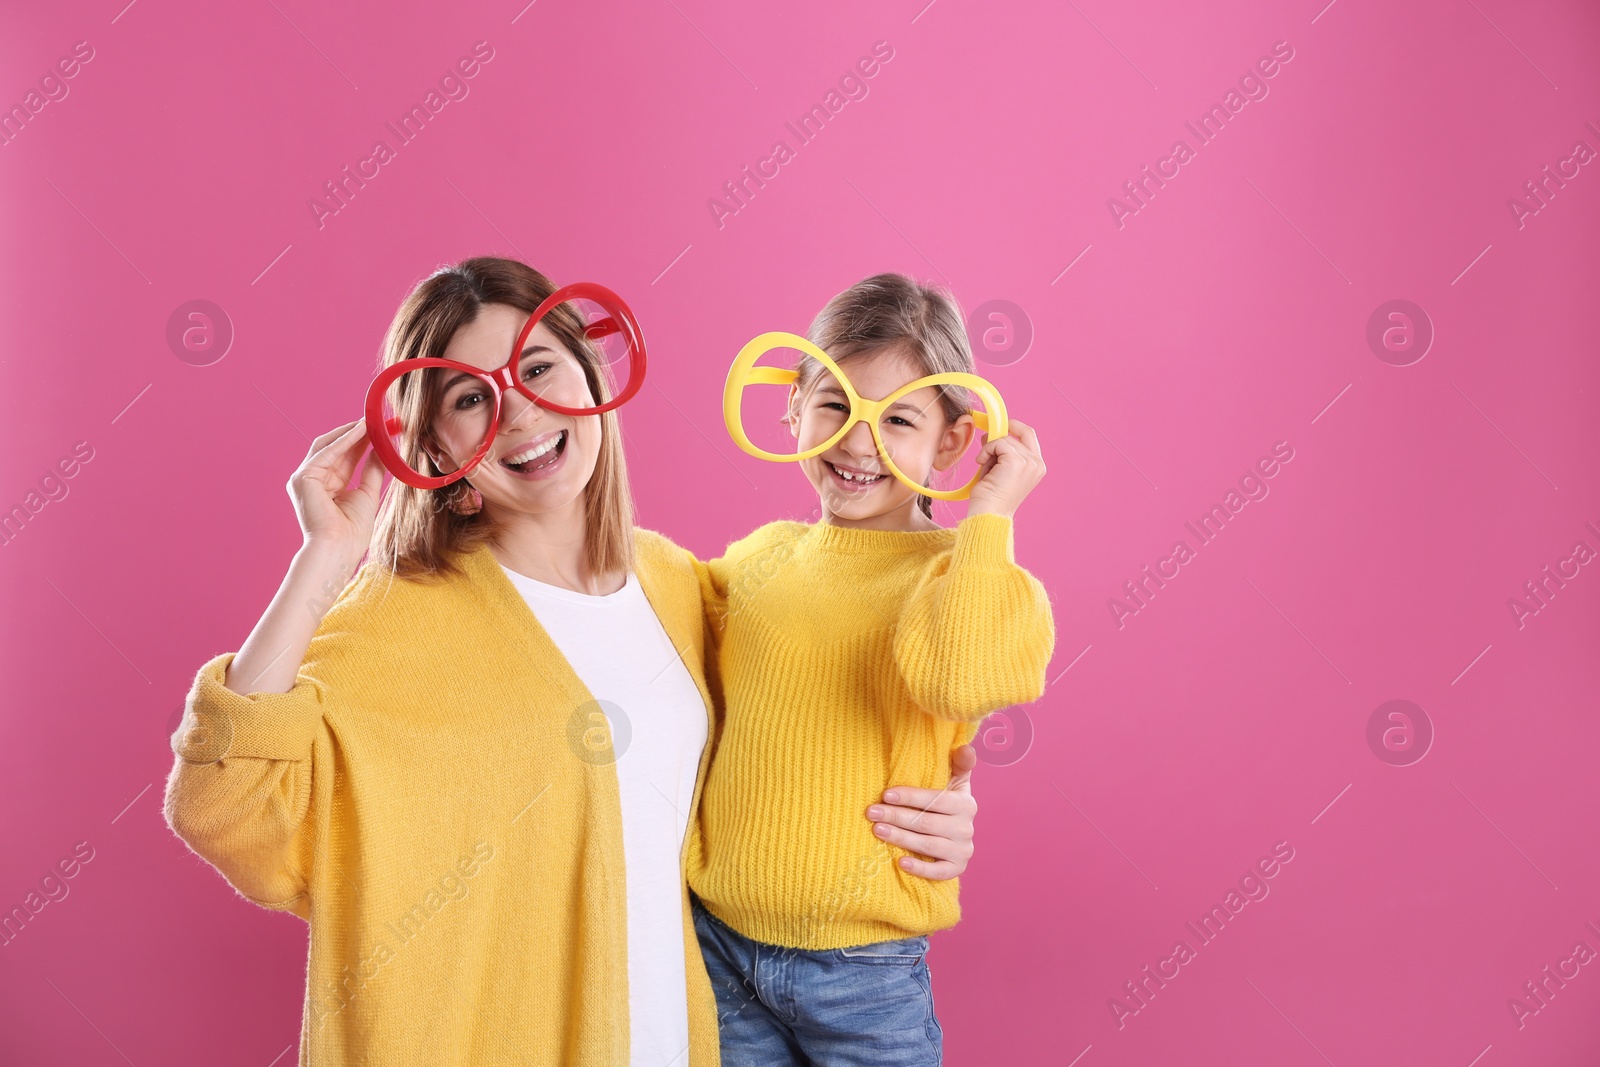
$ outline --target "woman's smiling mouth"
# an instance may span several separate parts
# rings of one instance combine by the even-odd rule
[[[538,437],[501,458],[499,462],[502,468],[519,477],[528,478],[543,478],[554,472],[562,464],[569,432],[564,429]]]

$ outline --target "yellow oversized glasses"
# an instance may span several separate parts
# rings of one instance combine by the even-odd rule
[[[918,421],[929,417],[944,418],[942,406],[936,401],[930,408],[907,401],[909,395],[928,387],[954,387],[967,391],[969,413],[976,427],[994,440],[1008,434],[1005,404],[993,384],[975,374],[946,372],[921,377],[898,388],[879,401],[862,398],[839,366],[820,348],[801,336],[776,330],[755,337],[740,350],[727,375],[723,403],[725,423],[733,440],[747,453],[767,461],[794,462],[816,457],[836,445],[859,422],[867,423],[878,454],[889,474],[918,493],[940,500],[967,499],[982,472],[976,472],[957,489],[940,489],[929,485],[935,472],[922,476],[906,472],[894,460],[895,447],[917,429]],[[826,434],[822,441],[802,450],[795,434],[791,390],[800,376],[794,368],[757,364],[768,352],[792,348],[818,362],[824,373],[801,398],[814,431]]]

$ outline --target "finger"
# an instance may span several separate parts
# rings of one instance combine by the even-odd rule
[[[1019,454],[1006,445],[1006,438],[988,444],[979,457],[977,474],[980,480],[989,479],[997,468],[1003,469],[1007,476],[1015,472],[1017,468]]]
[[[357,489],[362,494],[376,498],[381,490],[385,469],[380,461],[376,450],[367,452]]]
[[[949,839],[970,838],[972,830],[965,820],[953,815],[893,805],[875,805],[868,809],[868,817],[875,825],[884,824],[923,834]]]
[[[330,485],[332,492],[337,495],[345,494],[350,490],[352,481],[356,476],[361,457],[359,452],[346,451],[340,454],[331,455],[324,463],[314,466],[314,471],[319,470],[327,473],[323,483]]]
[[[976,463],[980,477],[988,472],[996,461],[996,454],[992,444],[985,444],[980,450],[976,457]]]
[[[343,447],[344,437],[330,443],[304,460],[294,474],[292,482],[317,485],[330,494],[338,494],[345,490],[355,472],[355,462],[359,457],[359,453],[352,454]]]
[[[1030,479],[1034,484],[1044,475],[1045,467],[1042,457],[1035,451],[1031,450],[1024,441],[1014,438],[1006,438],[995,442],[995,464],[1002,466],[1007,473],[1021,479]]]
[[[1017,442],[1011,438],[1001,438],[989,444],[985,449],[991,457],[997,460],[1003,455],[1015,455],[1018,451]]]
[[[1019,440],[1029,452],[1039,453],[1039,443],[1036,431],[1032,427],[1025,423],[1017,421],[1011,421],[1008,428],[1011,436]]]
[[[949,861],[928,862],[909,856],[899,858],[900,867],[910,873],[934,881],[950,880],[959,877],[965,868]]]
[[[1037,439],[1030,440],[1019,436],[1009,436],[994,442],[996,453],[1014,457],[1025,462],[1032,462],[1040,459],[1037,449]]]
[[[332,443],[345,436],[358,425],[362,427],[365,433],[365,420],[355,420],[319,436],[312,441],[307,455],[314,455]]]
[[[885,805],[898,805],[918,811],[928,811],[940,814],[951,815],[964,814],[974,802],[969,792],[946,789],[938,790],[904,787],[894,787],[884,793],[882,798]]]
[[[996,441],[1008,441],[1020,444],[1027,448],[1035,446],[1037,442],[1037,433],[1025,423],[1012,420],[1007,423],[1007,431],[1005,435],[995,438]]]
[[[368,445],[367,429],[364,422],[352,427],[342,435],[308,460],[307,465],[313,468],[319,467],[329,469],[337,476],[339,489],[343,489],[348,486]]]
[[[978,761],[975,747],[970,744],[965,744],[954,750],[951,757],[951,778],[946,788],[950,791],[970,792],[970,779]]]
[[[874,826],[874,833],[883,841],[932,860],[962,861],[969,853],[971,843],[956,841],[932,835],[924,834],[880,823]]]
[[[352,425],[320,451],[328,457],[359,455],[367,446],[369,434],[366,422],[361,420]]]

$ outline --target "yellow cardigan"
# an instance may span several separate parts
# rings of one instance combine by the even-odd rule
[[[593,759],[584,707],[590,695],[486,548],[462,556],[466,577],[431,585],[401,580],[369,563],[324,617],[291,693],[240,696],[222,684],[233,654],[216,657],[199,671],[173,744],[178,756],[167,784],[165,812],[172,829],[252,903],[299,915],[310,924],[308,978],[299,1053],[301,1067],[626,1065],[630,1055],[624,862],[619,792],[614,764]],[[692,557],[657,533],[636,534],[638,580],[707,702],[704,618]],[[693,929],[686,887],[682,895],[692,1067],[718,1064],[716,1005]],[[700,761],[696,805],[710,757],[709,743]]]

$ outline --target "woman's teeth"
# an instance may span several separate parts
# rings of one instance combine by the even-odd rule
[[[501,462],[509,467],[526,470],[533,466],[543,466],[538,461],[546,457],[550,457],[548,461],[553,461],[554,455],[565,441],[567,432],[563,430],[539,443],[502,458]]]
[[[886,475],[878,474],[869,474],[861,472],[847,471],[829,462],[830,469],[839,477],[852,484],[865,486],[874,484],[882,479]]]

